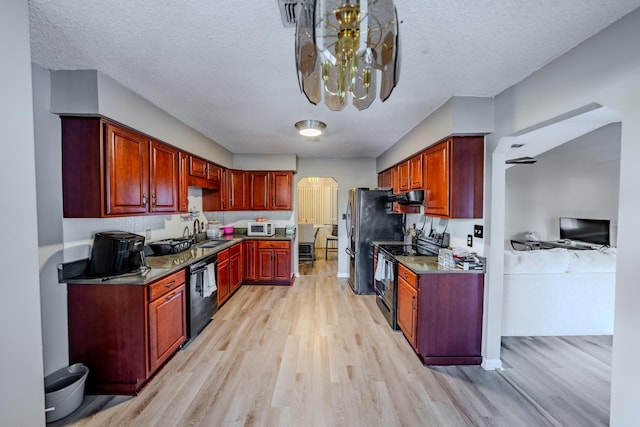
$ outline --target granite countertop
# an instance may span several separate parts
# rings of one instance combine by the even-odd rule
[[[434,273],[439,274],[449,273],[474,274],[484,274],[486,270],[464,270],[456,268],[445,267],[438,264],[438,256],[408,255],[410,256],[400,255],[394,255],[393,257],[414,273],[419,274],[430,274]],[[372,245],[397,244],[404,244],[404,241],[373,241]]]
[[[294,241],[295,235],[285,235],[284,232],[276,232],[275,236],[246,236],[246,234],[240,234],[226,235],[218,239],[209,239],[192,246],[190,249],[178,253],[159,256],[147,256],[146,261],[149,268],[139,273],[132,273],[112,278],[83,278],[81,277],[65,280],[64,283],[73,284],[114,284],[145,285],[185,268],[191,264],[208,256],[219,252],[245,240],[283,240]],[[214,248],[204,248],[197,246],[211,240],[225,240],[229,241]]]
[[[395,257],[397,261],[401,263],[412,271],[417,274],[430,274],[437,273],[442,274],[446,273],[447,274],[451,273],[456,274],[484,274],[485,270],[465,270],[454,268],[445,267],[439,264],[438,263],[438,256],[405,256],[397,255]]]

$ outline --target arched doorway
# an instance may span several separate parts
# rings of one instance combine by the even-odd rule
[[[298,239],[313,240],[312,250],[314,255],[312,259],[301,255],[307,248],[299,248],[299,274],[328,274],[335,275],[337,271],[337,238],[331,234],[335,234],[338,222],[338,183],[331,177],[304,177],[297,183],[297,207]],[[311,233],[312,237],[303,236]]]

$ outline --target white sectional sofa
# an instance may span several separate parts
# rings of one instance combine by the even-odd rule
[[[523,251],[505,250],[502,332],[502,336],[556,336],[579,335],[613,335],[615,282],[616,248],[609,248],[602,252],[595,250],[570,250],[557,248],[557,249]]]

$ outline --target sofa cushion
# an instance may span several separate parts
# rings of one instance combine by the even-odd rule
[[[571,257],[568,250],[561,248],[553,248],[555,249],[543,250],[522,251],[506,250],[505,254],[504,274],[541,274],[564,273],[567,271]]]
[[[571,251],[571,256],[567,271],[570,273],[607,273],[616,271],[616,252],[615,248],[608,248],[606,251],[602,252],[595,250],[589,250]]]

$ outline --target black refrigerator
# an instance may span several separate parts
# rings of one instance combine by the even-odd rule
[[[349,283],[355,294],[374,294],[373,281],[373,241],[403,241],[403,214],[393,214],[391,204],[387,198],[392,194],[391,190],[371,190],[367,188],[350,189],[345,218],[349,244],[346,250],[350,257],[350,272]]]

